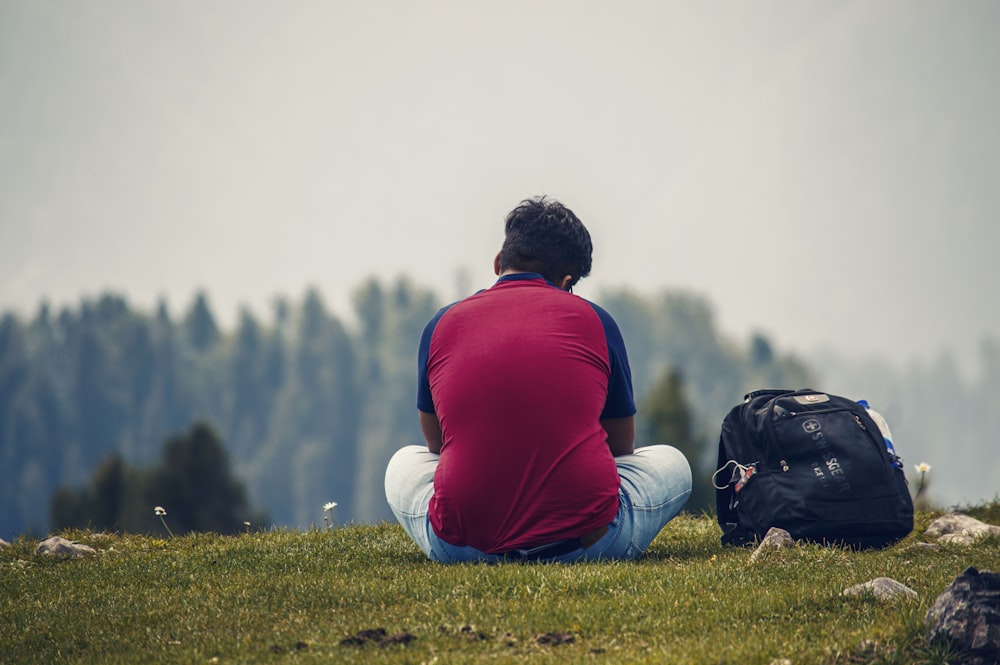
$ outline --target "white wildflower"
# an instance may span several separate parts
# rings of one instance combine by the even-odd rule
[[[330,520],[326,513],[329,512],[331,518],[333,516],[333,512],[336,506],[338,505],[337,502],[328,502],[323,506],[324,510],[323,518],[328,529],[332,528]],[[339,524],[337,524],[335,517],[333,522],[339,529]]]
[[[154,506],[154,514],[159,517],[160,520],[164,527],[172,538],[174,535],[167,524],[165,518],[167,511],[161,506]]]

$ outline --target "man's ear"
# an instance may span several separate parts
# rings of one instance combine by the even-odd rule
[[[495,257],[494,262],[494,271],[496,275],[500,275],[500,259],[502,253],[498,252]]]
[[[567,291],[571,288],[572,280],[573,280],[572,275],[566,274],[561,279],[557,285],[560,289]]]

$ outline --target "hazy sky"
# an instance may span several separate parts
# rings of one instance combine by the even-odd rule
[[[308,285],[318,286],[334,309],[344,315],[351,292],[370,274],[391,279],[402,273],[450,299],[460,267],[468,269],[469,289],[492,283],[491,261],[502,240],[502,218],[521,198],[544,193],[564,201],[585,221],[595,240],[594,273],[577,291],[593,299],[603,287],[630,287],[646,294],[665,287],[690,289],[710,298],[723,331],[742,338],[751,330],[765,331],[786,351],[829,345],[849,355],[885,354],[896,360],[973,353],[982,335],[1000,336],[1000,94],[1000,2],[964,0],[599,2],[341,1],[45,2],[5,0],[0,4],[0,308],[32,314],[43,297],[60,306],[113,288],[142,308],[165,296],[176,314],[204,287],[219,317],[232,322],[241,302],[264,316],[275,293],[299,297]]]

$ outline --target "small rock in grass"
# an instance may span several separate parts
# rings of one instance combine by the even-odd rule
[[[764,552],[774,549],[778,549],[791,548],[795,546],[795,542],[788,531],[777,527],[773,527],[768,530],[765,536],[751,556],[749,561],[752,563],[762,556]]]
[[[93,548],[75,541],[70,541],[59,536],[55,536],[42,541],[37,547],[35,553],[45,555],[52,555],[80,557],[97,553]]]
[[[915,591],[904,585],[890,578],[884,577],[879,577],[864,583],[858,584],[843,590],[842,595],[855,596],[870,594],[881,600],[888,600],[903,596],[915,599],[919,597]]]
[[[967,533],[949,533],[940,537],[939,542],[945,544],[964,546],[968,546],[974,544],[984,536],[982,535],[974,535]]]
[[[951,513],[933,520],[925,532],[928,536],[941,538],[942,542],[951,542],[961,544],[967,544],[984,537],[992,535],[1000,535],[1000,527],[987,524],[971,516],[960,513]],[[951,535],[958,535],[967,537],[962,539],[944,538]]]

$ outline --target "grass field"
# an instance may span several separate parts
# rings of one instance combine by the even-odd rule
[[[965,567],[1000,570],[1000,539],[992,537],[971,546],[943,545],[936,551],[912,547],[936,513],[919,513],[913,535],[883,551],[855,552],[809,545],[775,551],[750,564],[751,549],[722,548],[712,517],[681,516],[669,524],[640,562],[563,565],[516,564],[443,566],[426,561],[397,525],[383,524],[301,532],[263,531],[228,537],[201,533],[164,540],[146,536],[72,532],[61,535],[95,547],[97,555],[74,559],[35,555],[35,540],[21,539],[0,551],[0,663],[479,663],[795,663],[945,663],[948,654],[925,643],[924,616],[936,597]],[[920,599],[887,601],[841,595],[844,588],[884,575],[916,590]],[[966,510],[983,521],[1000,525],[1000,501]]]

